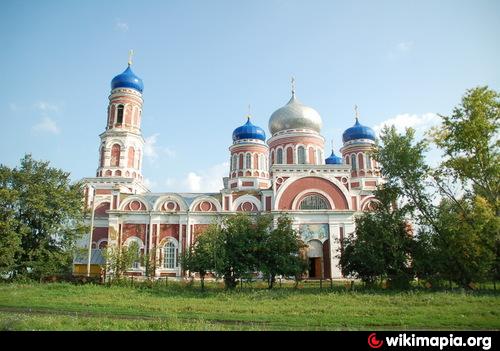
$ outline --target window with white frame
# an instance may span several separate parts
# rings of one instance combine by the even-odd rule
[[[167,269],[173,269],[177,267],[177,248],[174,242],[172,241],[168,241],[163,248],[163,267]]]
[[[249,169],[251,168],[251,154],[246,154],[246,168]]]
[[[301,146],[299,146],[298,149],[298,164],[305,164],[306,162],[305,148]]]
[[[277,164],[283,164],[283,148],[282,150],[281,148],[277,150]]]
[[[304,197],[304,199],[300,202],[299,209],[306,210],[308,210],[331,209],[326,198],[321,195],[317,194],[313,194],[315,195],[311,195]]]
[[[351,166],[352,170],[357,170],[356,154],[352,154],[351,157]]]
[[[369,154],[367,154],[366,157],[366,164],[365,168],[367,169],[371,169],[372,167],[371,162],[371,158]]]

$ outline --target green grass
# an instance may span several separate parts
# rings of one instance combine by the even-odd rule
[[[248,287],[231,292],[225,291],[218,285],[210,284],[204,293],[198,288],[170,282],[168,286],[158,284],[152,287],[143,286],[128,286],[76,285],[65,283],[31,284],[0,284],[0,329],[5,330],[361,330],[389,330],[393,329],[434,330],[500,330],[500,294],[491,290],[470,292],[456,291],[430,291],[417,289],[406,292],[398,292],[386,290],[352,292],[339,285],[330,290],[327,283],[321,291],[315,284],[303,284],[300,289],[294,290],[288,286],[270,291],[260,287]]]

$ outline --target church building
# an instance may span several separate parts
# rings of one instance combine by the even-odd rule
[[[84,178],[85,203],[94,210],[92,234],[92,257],[107,246],[137,243],[142,253],[156,254],[157,260],[156,276],[184,277],[179,261],[180,254],[194,243],[199,235],[219,216],[241,212],[278,214],[287,213],[294,219],[294,225],[307,245],[309,264],[308,277],[313,278],[342,278],[336,255],[339,239],[355,230],[355,215],[370,208],[370,202],[374,200],[373,192],[383,180],[377,162],[369,156],[375,142],[375,132],[358,121],[357,111],[354,125],[342,134],[343,145],[338,156],[331,150],[325,150],[325,139],[321,134],[322,118],[316,110],[302,103],[292,89],[289,101],[270,115],[267,135],[261,127],[254,125],[249,116],[244,124],[234,129],[228,155],[230,161],[227,176],[223,178],[223,188],[217,193],[151,193],[143,183],[142,166],[144,139],[141,133],[144,82],[132,71],[131,61],[125,71],[112,79],[105,131],[100,136],[99,159],[95,177]],[[145,275],[145,269],[138,261],[127,274],[133,275]]]

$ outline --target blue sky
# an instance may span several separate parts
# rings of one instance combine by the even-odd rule
[[[1,77],[0,111],[2,130],[0,163],[15,166],[26,152],[71,172],[74,180],[94,175],[98,162],[99,134],[104,131],[111,79],[126,68],[129,48],[135,51],[133,70],[145,81],[142,132],[148,143],[142,171],[153,191],[217,191],[222,185],[221,177],[226,175],[232,131],[244,122],[250,103],[253,122],[266,130],[270,114],[290,99],[290,77],[295,75],[297,95],[302,102],[315,108],[323,118],[323,135],[328,141],[333,138],[336,151],[341,147],[341,132],[353,124],[355,103],[359,106],[361,123],[375,127],[392,120],[399,127],[412,126],[422,129],[437,122],[436,113],[449,114],[467,88],[484,85],[500,91],[500,1],[494,1],[254,1],[3,1],[0,14]]]

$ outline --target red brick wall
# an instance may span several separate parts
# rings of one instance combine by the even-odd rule
[[[177,224],[160,224],[160,231],[159,242],[160,242],[167,237],[172,237],[178,240],[179,240],[179,225]]]
[[[108,237],[108,227],[95,227],[93,230],[92,241],[96,242],[102,239],[107,239]]]
[[[122,241],[125,242],[129,237],[134,236],[138,237],[139,238],[145,243],[146,228],[147,224],[135,224],[125,223],[124,225],[123,223],[122,234]]]
[[[110,204],[109,202],[105,202],[100,204],[97,206],[94,213],[95,213],[95,217],[109,217],[109,214],[105,212],[110,209]]]

